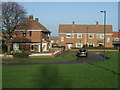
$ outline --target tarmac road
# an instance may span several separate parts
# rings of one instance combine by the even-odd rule
[[[7,63],[3,63],[3,65],[28,65],[41,64],[72,64],[85,63],[90,62],[103,61],[104,60],[103,55],[101,55],[97,53],[95,53],[89,52],[88,55],[88,57],[81,57],[78,59],[77,60],[77,56],[75,60],[64,61],[56,62],[42,62],[38,63],[40,62],[34,63],[19,63],[15,62]],[[75,55],[75,54],[74,53],[74,55]],[[64,58],[64,57],[63,56],[63,58]]]

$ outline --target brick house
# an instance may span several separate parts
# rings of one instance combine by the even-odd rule
[[[77,48],[84,47],[82,46],[87,44],[90,47],[97,47],[104,46],[104,30],[104,25],[99,25],[99,24],[97,21],[95,25],[86,25],[74,24],[74,20],[72,24],[61,24],[59,25],[58,38],[58,42],[59,40],[58,45],[60,46],[64,46],[67,48],[65,49],[70,49],[72,47],[79,47]],[[112,30],[112,25],[106,25],[106,39],[105,44],[106,44],[105,46],[108,47],[113,47],[112,42],[112,38],[113,40],[112,35],[113,35]]]
[[[51,42],[52,46],[58,46],[58,36],[51,36]]]
[[[115,48],[117,46],[120,45],[120,32],[113,32],[113,44]]]
[[[13,43],[13,49],[16,50],[20,50],[18,49],[26,51],[38,52],[41,52],[41,50],[44,51],[49,51],[50,47],[50,33],[52,33],[41,24],[37,21],[39,21],[38,18],[34,18],[36,19],[34,21],[32,14],[23,24],[19,25],[15,31],[15,33],[13,41],[14,45]]]

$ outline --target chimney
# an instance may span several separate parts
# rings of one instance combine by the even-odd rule
[[[37,18],[35,18],[35,21],[38,22],[40,20]]]
[[[97,25],[100,23],[97,21],[96,24]]]
[[[73,20],[72,24],[74,25],[75,22]]]
[[[33,15],[31,15],[30,14],[29,19],[33,19]]]

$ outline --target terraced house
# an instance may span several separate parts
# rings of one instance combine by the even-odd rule
[[[38,52],[45,51],[49,51],[50,47],[50,33],[52,33],[41,24],[37,21],[39,21],[38,18],[34,18],[36,19],[34,21],[32,14],[23,24],[19,25],[15,31],[14,39],[13,42],[14,42],[13,47],[14,50],[22,50],[27,51]]]
[[[67,50],[68,49],[71,49],[71,47],[77,47],[79,48],[84,46],[82,45],[88,45],[90,47],[100,47],[104,46],[104,25],[99,25],[99,24],[97,21],[95,25],[86,25],[76,24],[75,25],[74,20],[72,24],[60,24],[59,27],[58,35],[59,33],[58,40],[59,41],[58,44],[60,46],[65,46]],[[112,42],[112,38],[113,40],[112,35],[113,35],[112,30],[112,25],[106,25],[106,34],[105,47],[113,47]]]

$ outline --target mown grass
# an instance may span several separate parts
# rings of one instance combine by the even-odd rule
[[[15,58],[7,59],[3,59],[4,62],[25,62],[29,63],[34,62],[57,62],[62,61],[73,60],[77,59],[76,58],[74,50],[73,52],[68,52],[67,55],[63,56],[65,57],[60,57],[46,58],[19,58],[13,59]]]
[[[109,59],[110,60],[107,60],[99,62],[86,63],[72,64],[66,64],[40,65],[28,65],[8,66],[3,66],[3,88],[118,88],[118,76],[119,78],[118,71],[118,52],[107,52],[106,54]],[[115,72],[117,73],[112,73]]]

